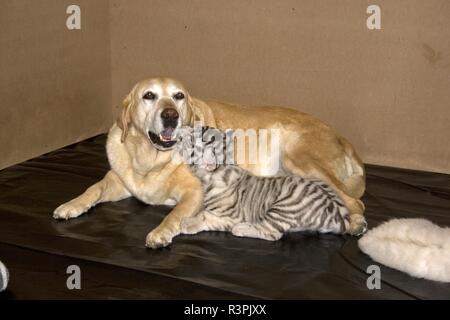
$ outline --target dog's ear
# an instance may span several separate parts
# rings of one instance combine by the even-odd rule
[[[121,142],[123,143],[128,133],[129,125],[131,121],[131,109],[133,108],[134,102],[134,98],[132,92],[134,91],[131,91],[125,98],[122,103],[122,110],[118,117],[117,121],[117,125],[122,129]]]
[[[190,109],[192,114],[191,117],[190,126],[194,126],[195,122],[201,122],[201,125],[204,126],[216,127],[216,124],[214,116],[209,106],[204,102],[198,99],[188,96],[188,106]]]

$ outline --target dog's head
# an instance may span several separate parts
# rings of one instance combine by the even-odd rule
[[[192,100],[187,91],[181,83],[173,79],[167,78],[155,78],[142,81],[136,84],[131,91],[123,101],[123,109],[117,121],[118,125],[122,130],[122,142],[124,141],[131,126],[148,137],[152,144],[158,149],[163,151],[171,149],[175,146],[176,142],[175,132],[177,128],[187,125],[192,125],[196,116],[197,116],[192,105]]]

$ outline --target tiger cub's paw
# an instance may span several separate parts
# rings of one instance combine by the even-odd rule
[[[203,220],[196,217],[187,217],[182,220],[180,225],[181,233],[184,234],[195,234],[203,230],[202,225]]]

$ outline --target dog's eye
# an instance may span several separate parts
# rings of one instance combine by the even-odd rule
[[[174,97],[176,100],[180,100],[184,99],[185,95],[181,92],[179,92],[175,94]]]
[[[143,99],[149,100],[153,100],[156,99],[156,95],[153,92],[149,91],[150,92],[146,92],[143,97]]]

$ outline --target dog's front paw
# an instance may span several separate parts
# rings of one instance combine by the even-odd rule
[[[86,212],[90,207],[90,206],[80,202],[81,201],[73,200],[59,206],[59,207],[55,209],[53,213],[53,217],[56,219],[63,219],[67,220],[73,218],[75,218]]]
[[[171,232],[163,229],[161,230],[157,228],[149,233],[146,238],[146,246],[150,248],[155,249],[168,246],[172,241],[173,236]]]

